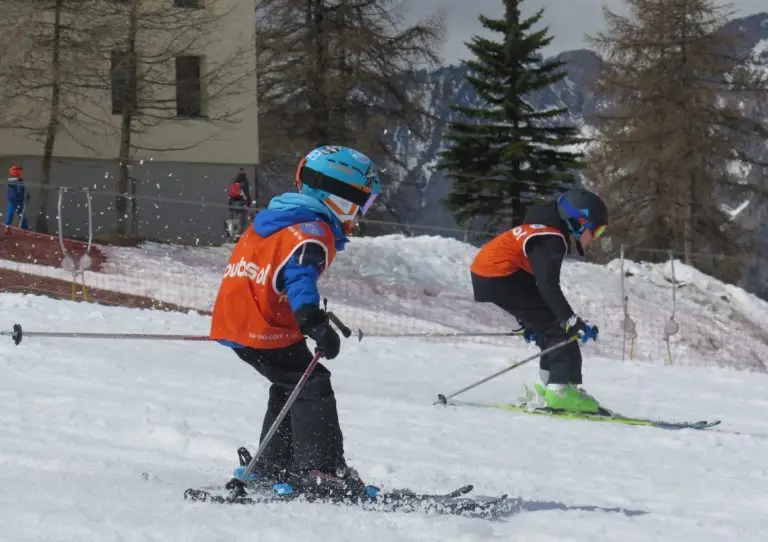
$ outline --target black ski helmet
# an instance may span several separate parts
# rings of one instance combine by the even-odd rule
[[[607,207],[601,198],[596,194],[586,189],[579,187],[575,187],[558,196],[557,207],[559,215],[566,223],[576,239],[578,241],[585,228],[594,231],[599,227],[607,225],[609,220]]]

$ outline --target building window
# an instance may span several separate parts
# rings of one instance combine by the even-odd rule
[[[122,51],[112,51],[111,56],[110,74],[111,76],[111,90],[112,114],[121,115],[126,112],[135,113],[138,108],[135,56],[131,53]]]
[[[176,90],[177,116],[193,118],[203,116],[202,97],[201,66],[202,60],[202,56],[178,56],[176,59]]]
[[[201,8],[202,6],[203,0],[173,0],[174,7],[185,8]]]

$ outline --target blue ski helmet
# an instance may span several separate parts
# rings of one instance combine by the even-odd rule
[[[609,219],[607,207],[601,198],[596,194],[580,187],[575,187],[558,196],[557,207],[560,217],[566,222],[574,237],[578,241],[585,229],[591,231],[595,239],[600,237],[604,232]]]
[[[365,215],[381,193],[381,182],[379,172],[375,164],[363,153],[347,147],[327,145],[313,150],[304,157],[299,164],[296,174],[296,183],[300,192],[321,202],[339,219],[347,233],[351,232],[358,213]]]

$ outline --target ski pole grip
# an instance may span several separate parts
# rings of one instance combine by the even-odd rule
[[[22,340],[23,336],[22,329],[20,324],[14,324],[13,327],[12,339],[15,345],[19,345]]]
[[[340,330],[342,334],[345,338],[349,338],[351,336],[352,332],[334,313],[327,310],[327,305],[328,301],[325,297],[323,300],[323,307],[329,320]]]
[[[346,326],[333,312],[327,312],[327,315],[330,321],[331,321],[338,327],[342,334],[345,338],[349,338],[352,333],[351,329]]]

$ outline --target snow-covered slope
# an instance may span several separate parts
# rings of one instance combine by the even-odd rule
[[[519,501],[514,512],[496,521],[464,518],[365,512],[328,505],[293,503],[254,507],[228,507],[184,502],[181,495],[188,486],[222,483],[230,479],[237,446],[256,447],[268,386],[262,379],[224,347],[208,344],[28,338],[17,348],[7,337],[0,344],[0,539],[11,541],[259,541],[310,540],[398,542],[525,540],[529,542],[580,541],[760,542],[768,530],[766,484],[768,381],[765,376],[713,368],[665,367],[591,357],[586,367],[586,384],[605,404],[625,413],[683,419],[722,418],[721,430],[705,432],[672,431],[543,418],[494,410],[432,406],[435,392],[450,392],[504,367],[509,359],[527,353],[524,348],[471,344],[430,344],[413,340],[371,339],[345,341],[342,355],[331,362],[348,458],[366,480],[387,487],[445,490],[470,482],[483,494],[508,493]],[[28,330],[205,333],[209,320],[202,316],[104,307],[12,294],[0,294],[0,329],[19,321]],[[534,380],[537,368],[531,363],[465,394],[468,399],[506,400],[514,397],[524,383]]]

